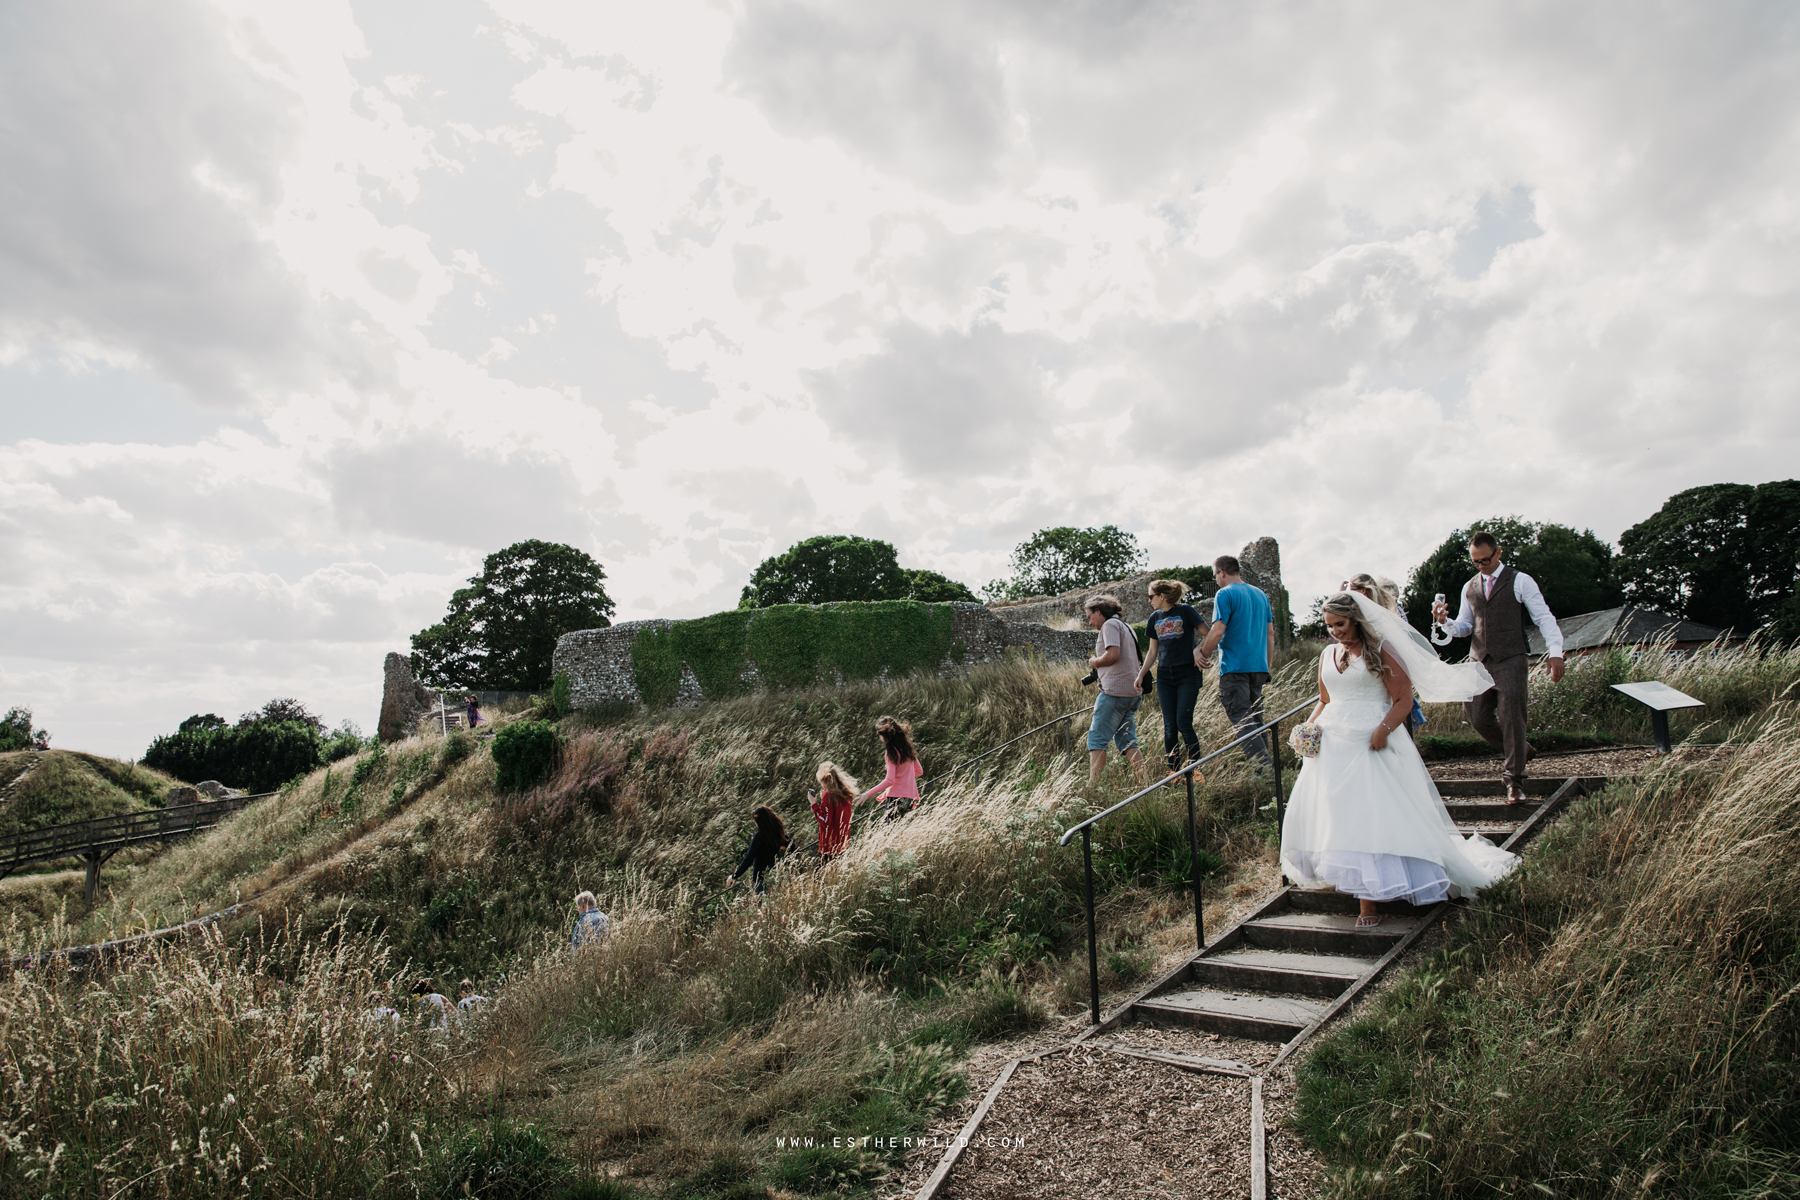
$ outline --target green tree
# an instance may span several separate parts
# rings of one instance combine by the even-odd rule
[[[1788,633],[1790,598],[1795,595],[1800,565],[1800,481],[1786,480],[1757,485],[1717,484],[1688,489],[1669,498],[1657,513],[1626,530],[1621,537],[1620,576],[1631,602],[1742,634],[1773,624],[1777,636],[1800,636],[1800,628]]]
[[[922,569],[905,569],[904,573],[908,581],[906,599],[922,602],[944,602],[961,601],[974,602],[979,599],[972,590],[965,585],[933,571]]]
[[[324,744],[318,729],[302,722],[262,720],[254,717],[235,726],[184,723],[182,730],[157,738],[145,752],[143,763],[189,783],[212,779],[253,793],[273,790],[324,763]]]
[[[0,752],[31,749],[44,750],[49,748],[51,735],[46,730],[33,728],[33,714],[29,708],[13,706],[0,719]]]
[[[1178,580],[1186,584],[1190,593],[1195,596],[1212,596],[1217,592],[1215,575],[1211,566],[1193,566],[1191,567],[1167,567],[1154,570],[1157,577],[1163,579]]]
[[[1121,578],[1142,567],[1143,555],[1134,535],[1109,525],[1097,528],[1054,527],[1037,531],[1030,539],[1016,547],[1011,558],[1012,578],[990,582],[985,591],[992,599],[1018,599],[1036,595],[1052,595]]]
[[[581,549],[532,539],[486,556],[482,573],[453,594],[444,620],[412,636],[412,667],[417,678],[431,686],[454,689],[541,690],[550,687],[554,649],[561,635],[576,630],[608,627],[615,607],[602,585],[606,575],[600,565]]]
[[[258,722],[296,722],[310,727],[323,734],[327,728],[323,720],[314,714],[299,701],[290,697],[271,699],[259,710],[241,715],[238,725],[242,726]]]
[[[818,535],[804,540],[759,564],[741,594],[739,609],[764,608],[779,604],[818,604],[839,601],[870,601],[907,599],[910,584],[908,574],[899,567],[895,548],[887,542],[848,535]]]
[[[1456,530],[1411,572],[1402,600],[1403,611],[1416,629],[1429,630],[1431,602],[1437,592],[1445,595],[1453,618],[1460,607],[1460,593],[1477,571],[1469,560],[1468,539],[1477,530],[1486,530],[1498,540],[1503,560],[1536,580],[1552,613],[1559,618],[1616,606],[1622,602],[1623,594],[1614,572],[1613,548],[1589,530],[1578,531],[1562,524],[1530,522],[1515,516],[1490,518]],[[1458,639],[1448,648],[1451,658],[1466,654],[1468,639]]]

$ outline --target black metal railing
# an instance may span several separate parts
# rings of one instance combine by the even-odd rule
[[[1200,869],[1194,794],[1194,776],[1199,767],[1265,733],[1268,737],[1278,829],[1284,818],[1285,806],[1279,736],[1279,724],[1318,702],[1318,694],[1276,717],[1238,735],[1233,740],[1101,812],[1071,827],[1060,836],[1059,845],[1066,846],[1078,832],[1082,839],[1092,1023],[1098,1025],[1101,1021],[1091,840],[1093,826],[1151,794],[1180,781],[1185,781],[1197,951],[1205,947],[1202,899],[1202,873]]]
[[[930,778],[921,778],[918,784],[937,783],[1027,738],[1059,724],[1063,724],[1064,754],[1072,755],[1072,719],[1093,711],[1094,704],[1084,708],[1062,715],[1044,723]]]

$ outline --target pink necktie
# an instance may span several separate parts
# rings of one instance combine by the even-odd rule
[[[1494,575],[1488,575],[1483,577],[1483,581],[1484,599],[1491,597]]]

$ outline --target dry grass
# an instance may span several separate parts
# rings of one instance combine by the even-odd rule
[[[1542,1185],[1569,1196],[1790,1195],[1800,1189],[1800,1072],[1800,751],[1794,708],[1772,710],[1755,742],[1716,774],[1671,766],[1584,802],[1535,849],[1522,872],[1484,896],[1453,949],[1400,982],[1368,1016],[1322,1042],[1304,1069],[1301,1115],[1316,1144],[1338,1158],[1338,1194],[1364,1196],[1511,1194]]]
[[[347,934],[298,942],[290,928],[271,937],[264,953],[231,948],[214,932],[153,946],[103,979],[86,981],[60,973],[16,972],[0,986],[0,1186],[13,1196],[318,1196],[414,1194],[431,1138],[432,1115],[452,1088],[445,1040],[411,1019],[398,1022],[372,1013],[371,996],[389,991],[391,964],[379,944]],[[25,947],[15,927],[8,939],[8,957]]]

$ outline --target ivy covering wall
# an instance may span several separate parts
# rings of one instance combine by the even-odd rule
[[[800,687],[841,677],[844,681],[903,676],[916,670],[936,671],[947,657],[957,659],[950,605],[903,601],[833,603],[821,606],[789,605],[726,612],[644,631],[633,639],[630,652],[636,685],[645,702],[653,707],[667,706],[678,697],[683,662],[691,668],[706,700],[717,700],[748,692],[755,682],[777,687]]]

